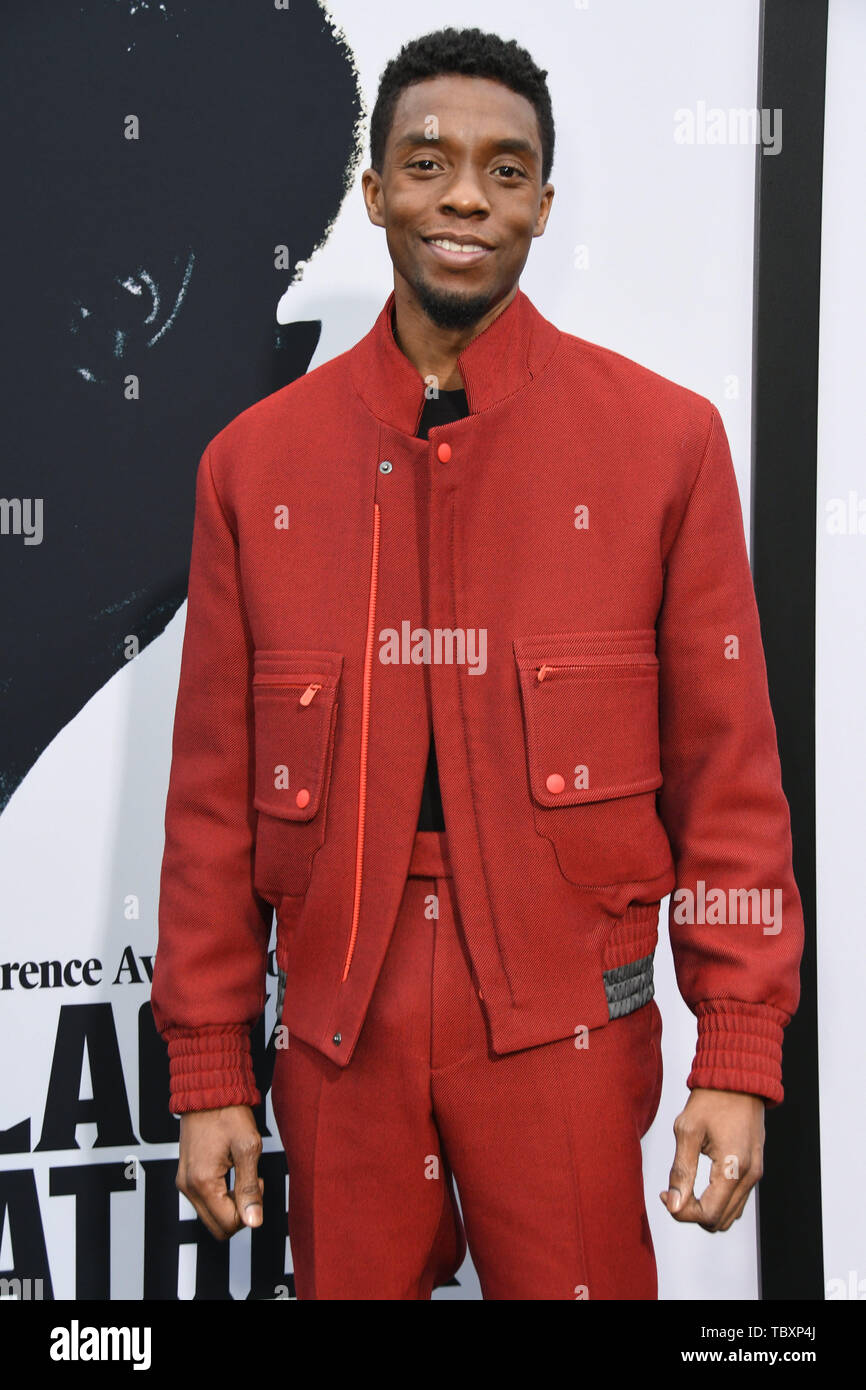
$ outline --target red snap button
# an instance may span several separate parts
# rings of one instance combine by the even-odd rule
[[[300,789],[296,795],[296,805],[300,808],[304,808],[309,804],[310,798],[310,793],[308,789]]]
[[[551,773],[546,780],[546,788],[552,793],[556,794],[562,792],[565,786],[565,781],[561,774],[557,773]]]
[[[437,454],[438,458],[441,462],[446,463],[450,460],[452,451],[450,445],[446,443],[440,443],[437,448]]]

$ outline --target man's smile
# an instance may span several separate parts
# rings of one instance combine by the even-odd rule
[[[476,264],[492,253],[494,248],[479,240],[443,237],[422,238],[438,261],[447,265],[461,267]]]

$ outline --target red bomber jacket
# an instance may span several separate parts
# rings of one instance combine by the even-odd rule
[[[415,438],[428,386],[393,338],[392,292],[369,333],[352,348],[243,411],[211,440],[198,465],[189,590],[167,800],[152,1008],[170,1055],[172,1112],[259,1103],[248,1036],[264,1007],[268,940],[276,909],[276,962],[286,978],[282,1023],[339,1067],[350,1063],[397,916],[418,819],[432,720],[455,893],[495,1053],[506,1053],[601,1027],[649,999],[660,899],[671,893],[669,928],[680,992],[697,1017],[697,1051],[687,1085],[750,1092],[780,1102],[782,1031],[798,1004],[803,922],[738,491],[723,423],[710,401],[612,351],[555,328],[519,288],[509,306],[459,354],[470,414]]]

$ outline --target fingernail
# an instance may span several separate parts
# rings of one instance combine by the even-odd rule
[[[680,1191],[676,1189],[672,1189],[672,1197],[670,1203],[670,1209],[675,1211],[679,1209],[682,1200]]]

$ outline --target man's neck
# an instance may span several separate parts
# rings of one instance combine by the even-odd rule
[[[458,368],[458,357],[465,347],[497,318],[513,299],[517,291],[518,284],[474,324],[458,329],[444,328],[434,323],[421,308],[416,298],[395,280],[395,299],[392,321],[396,343],[425,380],[431,376],[436,378],[440,390],[459,390],[465,386]]]

